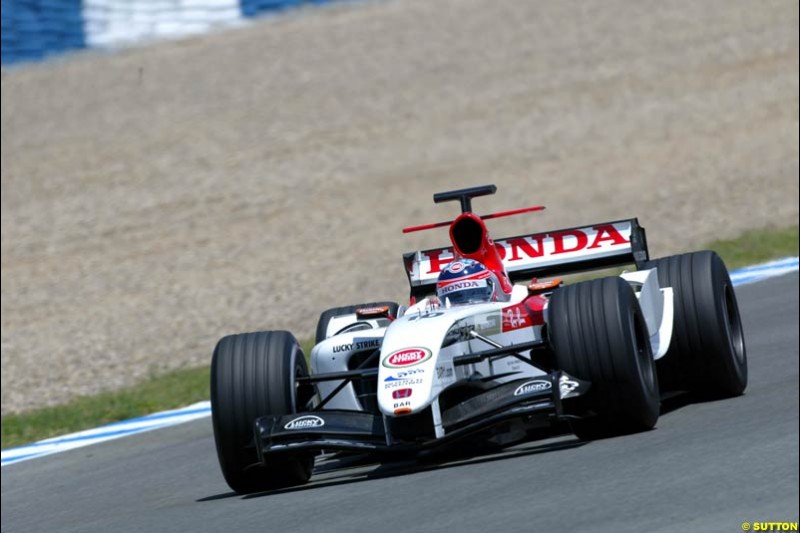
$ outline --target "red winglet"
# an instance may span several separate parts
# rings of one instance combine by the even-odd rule
[[[485,215],[478,217],[484,220],[514,215],[529,212],[545,210],[545,206],[532,206],[529,207],[499,212]],[[452,220],[448,221],[445,221],[408,227],[402,229],[402,233],[409,233],[447,226],[453,222]]]
[[[408,227],[402,229],[402,233],[407,233],[419,231],[441,227],[447,226],[453,222],[452,220],[448,221],[445,221],[434,223]]]
[[[544,210],[546,206],[533,206],[529,207],[500,212],[481,216],[481,218],[485,220],[490,219],[514,215],[529,212]]]

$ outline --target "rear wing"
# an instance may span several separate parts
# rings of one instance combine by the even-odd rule
[[[649,259],[645,231],[639,224],[637,218],[622,220],[502,239],[495,242],[504,266],[512,282],[527,281],[534,277],[543,277],[630,264],[634,263],[638,266]],[[414,252],[404,253],[403,258],[412,294],[418,297],[434,291],[439,272],[454,258],[453,247],[445,247]]]

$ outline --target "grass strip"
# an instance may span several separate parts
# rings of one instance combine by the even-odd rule
[[[117,391],[81,397],[61,406],[43,408],[2,417],[2,450],[47,438],[96,427],[109,423],[141,416],[154,412],[177,408],[209,398],[210,367],[204,367],[175,371],[159,376],[152,377],[137,386]],[[748,232],[736,239],[714,241],[701,248],[715,250],[721,255],[729,269],[733,269],[781,257],[798,255],[798,226],[786,229],[767,229]],[[305,353],[309,354],[314,343],[312,338],[302,342]]]
[[[729,270],[735,269],[779,258],[790,256],[798,256],[800,244],[798,226],[784,229],[766,229],[749,231],[735,239],[713,241],[703,248],[716,251],[724,260]]]
[[[3,416],[1,425],[2,441],[1,448],[6,449],[53,437],[101,426],[110,423],[142,416],[152,413],[181,407],[210,399],[210,365],[196,368],[176,370],[159,376],[154,376],[135,386],[119,390],[79,397],[63,405],[41,408],[21,413]],[[303,342],[304,351],[307,357],[314,344],[313,338]]]
[[[174,371],[163,375],[152,377],[134,387],[77,398],[64,405],[42,408],[17,414],[10,414],[2,417],[2,449],[13,447],[47,438],[96,427],[109,423],[132,418],[209,399],[209,367],[196,368]]]

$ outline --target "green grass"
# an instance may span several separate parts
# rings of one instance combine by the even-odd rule
[[[151,413],[184,406],[209,399],[210,365],[202,367],[175,371],[160,376],[152,377],[133,387],[117,391],[79,397],[64,405],[38,409],[18,414],[2,416],[2,450],[48,438],[95,427],[109,423],[141,416]],[[314,343],[313,338],[302,342],[305,355],[309,355]]]
[[[209,367],[175,371],[158,377],[153,377],[134,387],[90,396],[79,397],[64,405],[38,409],[23,413],[2,416],[2,449],[16,446],[47,438],[102,425],[108,423],[132,418],[167,409],[179,407],[209,399]]]
[[[165,375],[151,378],[136,386],[118,391],[78,398],[64,405],[34,410],[19,414],[6,415],[2,419],[2,450],[43,439],[167,409],[176,408],[209,398],[209,366],[199,368],[175,371]],[[716,250],[722,257],[730,269],[782,257],[798,255],[798,227],[784,229],[769,229],[749,232],[736,239],[712,242],[702,248]],[[314,341],[310,339],[301,343],[307,356],[310,352]]]
[[[714,250],[722,257],[729,269],[734,269],[749,265],[787,256],[798,256],[799,240],[798,226],[791,228],[778,230],[774,229],[757,230],[748,232],[736,239],[713,241],[703,248]]]

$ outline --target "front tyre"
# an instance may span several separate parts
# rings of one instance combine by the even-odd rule
[[[586,440],[651,429],[659,417],[659,390],[646,324],[633,290],[622,278],[608,277],[566,286],[554,291],[548,305],[548,328],[551,347],[555,355],[558,368],[579,379],[589,381],[591,385],[584,400],[586,407],[596,415],[573,421],[571,427],[579,438]]]
[[[239,493],[249,493],[305,483],[309,479],[313,466],[313,454],[298,454],[282,457],[264,464],[259,463],[254,445],[254,420],[261,416],[291,414],[303,409],[314,394],[313,386],[297,386],[295,378],[308,375],[305,357],[296,339],[287,331],[270,331],[227,336],[219,341],[213,355],[211,373],[211,400],[214,434],[219,462],[225,480],[233,490]]]

